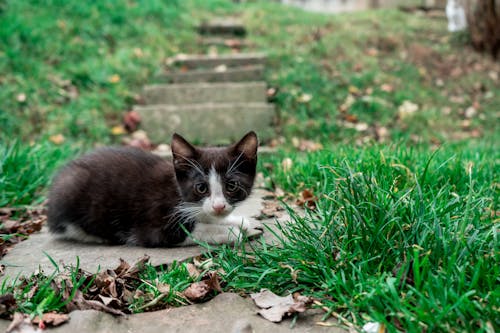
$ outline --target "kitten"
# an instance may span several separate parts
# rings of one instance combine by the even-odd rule
[[[185,233],[186,229],[194,239],[214,244],[235,242],[241,238],[241,231],[251,236],[262,232],[254,222],[231,214],[236,204],[247,198],[251,191],[256,173],[258,139],[254,132],[249,132],[238,143],[225,147],[198,148],[192,145],[179,135],[174,133],[171,144],[173,163],[153,154],[134,148],[103,148],[73,161],[63,168],[55,178],[49,192],[48,223],[51,232],[61,237],[88,242],[101,242],[113,244],[126,244],[149,247],[164,247],[190,245],[196,243]]]

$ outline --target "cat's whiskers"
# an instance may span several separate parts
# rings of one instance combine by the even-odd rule
[[[197,171],[201,174],[204,175],[204,171],[201,169],[203,169],[199,163],[198,162],[191,159],[185,157],[181,155],[176,154],[176,156],[183,158],[187,163],[187,164],[191,166]]]
[[[243,160],[238,163],[238,162],[243,155],[243,151],[242,153],[240,153],[233,163],[232,163],[226,172],[226,175],[230,175],[234,169],[238,168],[244,161],[245,160]]]
[[[188,203],[184,202],[177,206],[177,212],[182,215],[189,218],[194,218],[202,214],[202,208],[203,207],[198,204],[194,203]]]

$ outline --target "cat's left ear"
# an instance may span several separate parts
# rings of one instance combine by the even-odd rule
[[[171,146],[173,157],[174,163],[178,164],[182,164],[188,160],[195,159],[198,153],[195,147],[190,144],[190,143],[177,133],[174,133],[172,137]]]
[[[253,131],[251,131],[245,135],[239,142],[235,144],[233,150],[239,154],[241,153],[248,159],[256,159],[257,157],[257,151],[259,143],[258,140],[256,133]]]

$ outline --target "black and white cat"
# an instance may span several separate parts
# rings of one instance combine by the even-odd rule
[[[155,247],[181,246],[194,244],[193,239],[214,244],[234,242],[241,238],[242,232],[250,236],[261,233],[260,225],[246,218],[232,215],[235,205],[248,197],[252,188],[256,172],[258,139],[254,132],[249,132],[238,143],[225,147],[198,148],[192,145],[179,135],[174,133],[171,144],[173,163],[148,152],[133,148],[103,148],[72,161],[60,171],[54,180],[49,192],[48,223],[51,232],[61,237],[82,241]],[[187,237],[186,230],[191,234],[192,238]]]

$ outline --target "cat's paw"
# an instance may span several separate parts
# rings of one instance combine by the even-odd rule
[[[244,231],[246,236],[246,237],[250,238],[254,238],[259,236],[263,234],[264,231],[263,226],[258,226],[254,228],[247,229]]]
[[[244,217],[240,216],[232,216],[230,217],[231,221],[231,224],[241,227],[244,231],[255,229],[259,229],[263,232],[263,225],[258,221]]]

